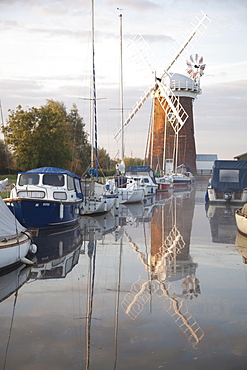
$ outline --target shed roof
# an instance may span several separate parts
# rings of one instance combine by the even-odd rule
[[[196,157],[196,161],[214,161],[218,159],[218,158],[217,154],[197,154]]]

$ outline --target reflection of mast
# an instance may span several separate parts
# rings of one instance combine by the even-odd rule
[[[87,299],[86,325],[86,362],[85,369],[87,370],[89,369],[90,357],[90,344],[91,324],[93,305],[94,284],[95,278],[95,271],[96,249],[96,241],[92,240],[90,240],[88,244],[88,255],[90,259],[88,273]]]
[[[13,308],[11,320],[11,322],[10,326],[8,339],[5,353],[4,361],[3,370],[5,370],[6,366],[8,350],[10,341],[11,335],[13,324],[15,310],[17,299],[18,294],[18,290],[16,290],[15,295],[14,303]]]
[[[116,369],[117,365],[117,347],[118,329],[118,325],[119,307],[119,297],[120,291],[121,273],[122,254],[122,252],[123,242],[121,237],[120,244],[119,260],[118,277],[117,291],[116,304],[115,325],[114,336],[114,370]]]

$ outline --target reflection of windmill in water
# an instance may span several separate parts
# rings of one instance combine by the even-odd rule
[[[189,61],[187,61],[189,77],[178,74],[171,73],[170,70],[180,56],[184,51],[188,52],[193,48],[192,39],[194,44],[204,32],[210,22],[209,18],[202,12],[191,24],[193,30],[188,30],[188,35],[182,36],[182,42],[178,42],[179,47],[172,56],[171,60],[167,65],[165,69],[158,65],[143,38],[139,35],[134,39],[131,45],[135,48],[135,56],[140,57],[147,63],[152,72],[155,72],[155,81],[147,90],[136,104],[133,110],[122,126],[126,127],[132,119],[143,105],[150,95],[153,95],[153,119],[150,126],[149,133],[149,142],[147,151],[149,165],[156,170],[160,168],[161,172],[166,173],[170,172],[171,168],[166,168],[166,163],[171,162],[174,171],[179,164],[185,164],[190,167],[191,171],[196,170],[196,154],[194,133],[193,112],[193,102],[197,95],[201,93],[200,84],[200,78],[206,65],[202,65],[202,58],[198,59],[197,55]],[[121,128],[116,135],[116,136],[121,132]]]
[[[188,310],[185,300],[188,297],[192,298],[197,296],[200,292],[199,282],[195,275],[196,264],[193,264],[188,255],[188,247],[184,238],[180,230],[181,221],[178,217],[178,213],[185,209],[184,204],[178,204],[180,199],[173,197],[171,203],[157,209],[153,217],[151,224],[151,245],[150,252],[142,252],[137,245],[126,232],[127,238],[145,266],[149,276],[148,280],[140,278],[132,285],[130,291],[126,294],[122,303],[122,307],[127,314],[134,320],[142,311],[146,303],[152,301],[152,296],[156,295],[164,301],[166,311],[180,328],[192,344],[195,345],[201,340],[204,335],[203,331]],[[181,286],[183,290],[180,294],[174,290],[172,282],[181,278],[181,274],[183,278]],[[178,258],[183,255],[184,263],[179,265]],[[190,216],[187,211],[186,220]],[[192,226],[192,217],[190,219]],[[179,271],[176,270],[179,266]],[[168,226],[170,229],[168,233]]]

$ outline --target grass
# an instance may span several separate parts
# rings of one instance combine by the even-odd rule
[[[8,178],[9,183],[5,188],[3,192],[2,191],[1,196],[3,199],[9,197],[11,188],[11,185],[9,184],[16,183],[16,181],[17,175],[11,175],[7,174],[5,175],[0,175],[0,181],[4,180],[4,179]]]

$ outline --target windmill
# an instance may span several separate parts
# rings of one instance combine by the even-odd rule
[[[154,120],[149,142],[149,165],[155,169],[158,162],[164,163],[164,157],[168,158],[164,152],[165,129],[166,124],[169,123],[173,131],[173,137],[176,136],[174,141],[176,145],[173,145],[173,155],[176,165],[178,161],[178,135],[190,115],[181,102],[180,96],[177,91],[181,91],[181,87],[176,85],[177,81],[174,76],[170,71],[171,68],[183,52],[187,50],[189,46],[193,46],[192,41],[198,41],[199,37],[203,34],[209,25],[210,21],[206,14],[201,12],[191,24],[192,30],[187,31],[187,35],[183,37],[182,42],[179,42],[179,46],[175,53],[171,55],[171,60],[161,72],[159,67],[154,65],[153,60],[150,56],[147,45],[144,40],[140,35],[136,36],[132,43],[139,54],[151,68],[152,72],[155,71],[155,77],[154,82],[144,93],[134,107],[132,111],[116,134],[115,139],[129,123],[138,112],[145,102],[151,95],[154,99]],[[191,83],[187,83],[187,91],[193,92],[193,96],[201,92],[196,82],[189,79]],[[195,167],[195,142],[192,149],[194,153],[193,167]],[[161,122],[157,121],[157,116],[161,116]],[[160,133],[156,136],[156,131]]]

